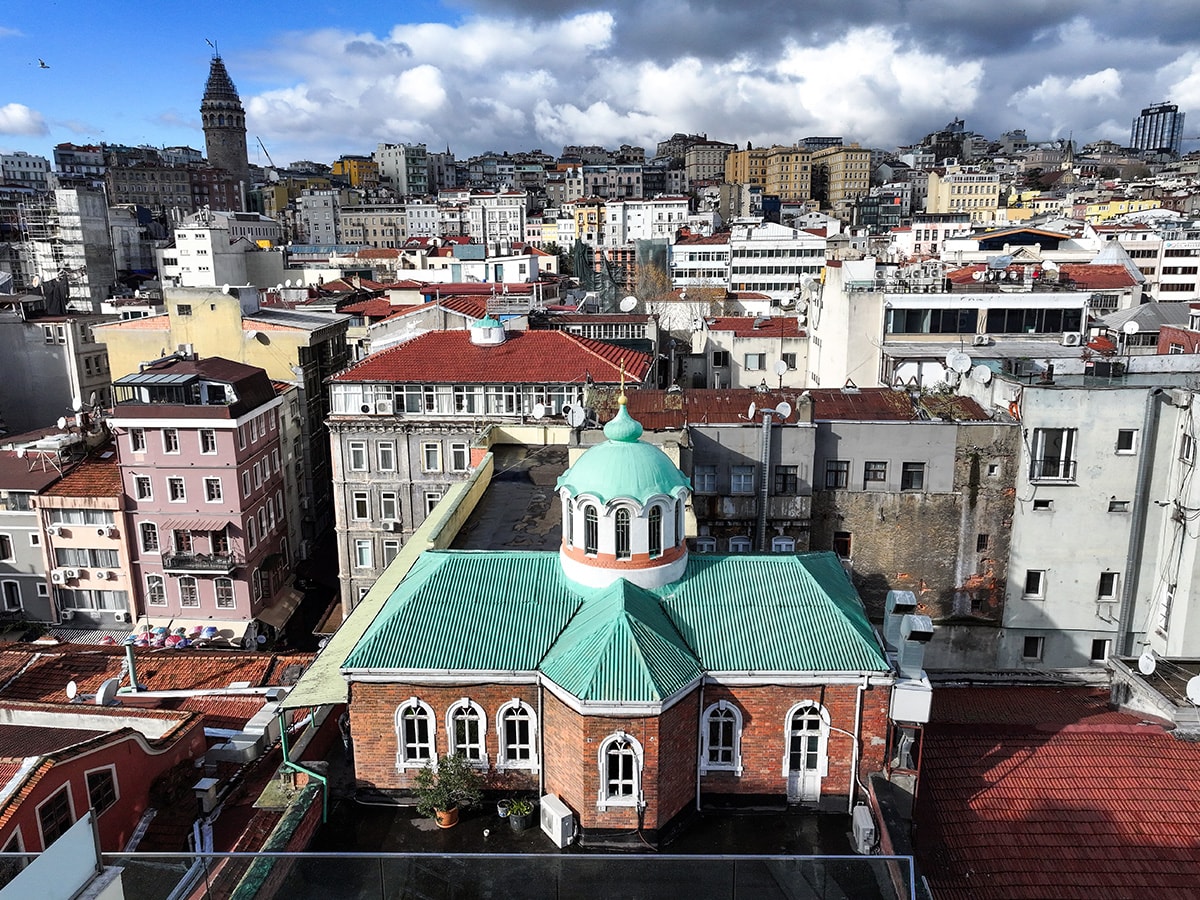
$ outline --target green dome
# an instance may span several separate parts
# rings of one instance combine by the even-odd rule
[[[482,328],[489,329],[502,327],[502,323],[489,315],[486,315],[472,323],[471,328]]]
[[[690,482],[661,449],[639,439],[643,430],[641,425],[629,415],[622,396],[618,413],[603,429],[608,441],[589,449],[558,479],[557,490],[566,489],[573,498],[585,493],[595,496],[604,504],[618,497],[631,499],[643,505],[651,498],[658,495],[675,496],[690,489]]]

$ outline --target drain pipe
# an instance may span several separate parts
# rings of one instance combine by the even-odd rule
[[[320,782],[322,786],[322,824],[326,823],[328,819],[328,802],[329,786],[327,777],[294,761],[289,758],[288,737],[288,729],[283,710],[278,713],[280,729],[283,766],[292,771],[302,773]],[[316,723],[311,710],[309,716],[310,727],[316,728]]]
[[[1116,653],[1123,656],[1130,656],[1133,652],[1133,606],[1139,579],[1139,573],[1145,536],[1144,532],[1149,502],[1148,491],[1154,460],[1154,448],[1158,442],[1152,438],[1152,429],[1157,429],[1160,409],[1159,401],[1166,389],[1158,386],[1147,393],[1141,436],[1141,452],[1138,464],[1125,566],[1125,575],[1118,616]]]
[[[546,796],[545,781],[546,758],[544,750],[545,746],[544,735],[544,707],[543,703],[544,691],[544,686],[539,676],[537,684],[538,696],[537,724],[538,730],[538,742],[539,764],[538,768],[539,778],[539,798]]]
[[[705,682],[703,676],[700,682],[698,716],[699,731],[698,738],[698,752],[696,762],[696,778],[695,807],[697,812],[701,812],[701,772],[704,749],[704,729],[703,712],[705,707],[704,698],[704,690]]]
[[[862,711],[865,693],[869,683],[869,676],[864,673],[861,683],[857,686],[856,695],[855,722],[854,726],[855,734],[855,752],[851,761],[850,784],[850,795],[848,812],[852,814],[855,802],[855,787],[858,781],[859,749],[862,743],[861,736]]]

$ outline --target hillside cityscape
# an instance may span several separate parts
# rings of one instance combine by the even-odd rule
[[[731,134],[674,133],[649,146],[500,149],[462,159],[409,133],[333,160],[274,163],[217,48],[195,86],[205,148],[58,143],[51,159],[18,149],[0,156],[0,737],[0,888],[6,896],[168,898],[330,896],[1038,898],[1196,896],[1200,849],[1193,785],[1200,774],[1200,498],[1194,406],[1200,386],[1200,153],[1186,153],[1185,109],[1168,100],[1129,110],[1129,142],[976,133],[959,117],[903,147],[861,147],[853,134],[791,137],[760,147]]]

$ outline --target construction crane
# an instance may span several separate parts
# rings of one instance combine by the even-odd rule
[[[259,136],[256,135],[256,139],[260,147],[264,153],[272,169],[276,168],[267,149]]]

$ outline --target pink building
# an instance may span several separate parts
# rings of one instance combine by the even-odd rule
[[[238,639],[254,619],[290,597],[291,561],[287,544],[279,417],[281,401],[264,370],[219,358],[199,360],[177,356],[147,366],[114,382],[115,404],[110,422],[116,437],[131,536],[132,580],[140,596],[139,611],[151,624],[189,627],[211,625]]]

